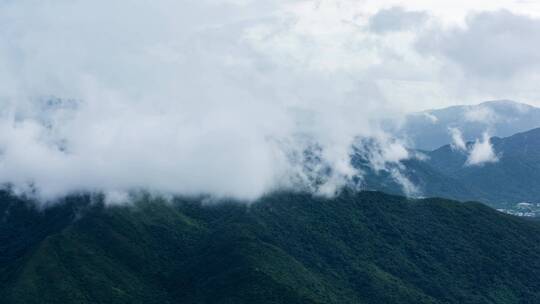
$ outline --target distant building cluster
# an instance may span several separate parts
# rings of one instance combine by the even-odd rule
[[[508,208],[505,208],[497,209],[497,211],[508,214],[521,217],[540,217],[540,203],[525,202],[521,202],[516,204],[515,205]]]

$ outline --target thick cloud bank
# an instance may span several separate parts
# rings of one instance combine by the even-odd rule
[[[356,135],[374,135],[371,125],[380,106],[373,102],[369,84],[365,95],[357,81],[335,69],[311,65],[308,59],[266,50],[287,40],[280,35],[293,35],[291,24],[297,21],[293,8],[286,9],[280,2],[194,1],[61,1],[39,1],[4,2],[1,7],[0,84],[2,108],[0,124],[0,183],[11,185],[17,191],[33,191],[47,198],[75,191],[124,191],[142,189],[188,194],[207,193],[251,199],[275,188],[295,186],[307,179],[301,154],[314,143],[322,148],[318,158],[331,169],[323,189],[330,192],[355,173],[348,161],[351,145]]]
[[[355,1],[230,0],[90,1],[71,0],[43,1],[0,1],[0,184],[9,185],[16,191],[30,191],[48,198],[76,191],[101,191],[115,193],[137,189],[187,194],[207,193],[250,199],[280,187],[311,187],[314,173],[324,172],[325,178],[317,183],[316,191],[330,193],[358,173],[350,166],[349,157],[356,137],[369,137],[380,142],[380,154],[373,157],[392,162],[408,157],[408,152],[380,131],[379,120],[406,110],[423,108],[435,99],[447,104],[460,95],[463,78],[446,74],[464,67],[473,69],[475,80],[491,70],[489,63],[455,53],[460,47],[471,48],[470,41],[496,30],[494,18],[508,19],[516,33],[524,29],[523,38],[510,42],[531,44],[538,33],[537,20],[508,13],[478,16],[467,20],[471,28],[457,30],[440,27],[427,12],[397,8],[369,11]],[[528,65],[506,61],[489,83],[497,83],[504,72],[522,78]],[[305,150],[316,151],[317,166],[309,163]],[[511,53],[537,58],[532,44],[521,53]],[[491,50],[487,47],[469,55],[478,57]],[[497,40],[487,41],[496,46]]]

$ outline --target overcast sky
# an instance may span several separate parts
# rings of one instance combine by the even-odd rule
[[[107,0],[84,1],[76,0],[0,0],[0,182],[13,184],[20,189],[35,189],[47,197],[80,190],[126,191],[135,188],[192,194],[205,192],[251,198],[289,183],[291,179],[305,178],[291,159],[314,141],[323,147],[322,158],[336,172],[329,183],[335,186],[342,178],[356,173],[347,163],[351,143],[356,135],[375,137],[388,149],[381,154],[392,161],[407,156],[378,126],[379,119],[408,112],[457,104],[470,104],[492,99],[511,99],[540,106],[540,1],[409,1],[193,0],[185,1]],[[62,102],[50,103],[51,97],[61,98]]]

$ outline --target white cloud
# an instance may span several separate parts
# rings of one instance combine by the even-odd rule
[[[494,12],[485,12],[469,15],[464,28],[457,27],[441,32],[438,38],[430,38],[428,47],[458,64],[467,72],[481,77],[507,79],[519,73],[537,69],[540,56],[538,49],[540,42],[540,19],[533,18],[523,15],[518,15],[506,10],[501,10]]]
[[[482,139],[477,139],[470,151],[466,164],[468,166],[477,166],[482,165],[488,163],[498,162],[499,158],[495,153],[488,134],[485,132]]]
[[[355,46],[330,46],[323,35],[310,31],[311,18],[290,7],[295,2],[283,1],[183,1],[116,1],[4,2],[0,4],[0,96],[0,183],[9,183],[19,191],[36,191],[46,199],[74,191],[102,191],[106,193],[123,193],[135,189],[187,194],[210,193],[216,195],[251,199],[276,188],[291,186],[290,180],[302,175],[295,164],[291,164],[289,155],[306,148],[306,138],[315,140],[322,148],[321,159],[333,169],[327,185],[320,188],[327,192],[355,173],[348,160],[352,142],[356,136],[372,136],[378,129],[374,124],[386,111],[388,105],[381,96],[376,84],[352,77],[345,63],[351,58],[363,67],[363,60],[352,52]],[[340,31],[347,28],[339,26],[328,33],[330,41],[349,40]],[[61,97],[56,104],[48,102],[48,95]],[[308,49],[314,50],[311,58],[304,52]]]
[[[481,106],[479,107],[473,107],[466,111],[465,114],[465,120],[467,121],[474,122],[478,122],[486,124],[491,124],[496,123],[499,119],[498,115],[490,108]]]
[[[313,140],[323,147],[322,158],[333,170],[332,184],[355,173],[347,161],[355,136],[376,138],[383,147],[374,158],[383,164],[407,157],[407,151],[398,143],[387,140],[377,127],[381,117],[397,116],[406,110],[417,110],[489,96],[505,88],[506,97],[527,100],[540,99],[535,78],[540,68],[527,62],[536,62],[537,56],[532,50],[538,34],[537,19],[510,13],[479,14],[469,18],[465,30],[459,24],[439,25],[435,20],[439,12],[433,2],[413,1],[400,10],[394,1],[305,1],[283,0],[201,1],[143,0],[45,1],[0,1],[0,183],[10,183],[21,189],[36,189],[43,195],[49,197],[80,190],[120,193],[135,188],[186,194],[210,193],[218,195],[251,198],[288,184],[291,177],[303,176],[296,165],[290,163],[290,155],[302,150]],[[515,62],[501,57],[499,49],[482,47],[468,55],[474,45],[470,40],[480,34],[491,35],[483,40],[496,44],[501,40],[498,29],[508,21],[510,45],[506,48]],[[503,70],[512,72],[503,79],[514,86],[500,85],[500,77],[491,77],[490,61],[502,59]],[[52,95],[63,99],[59,104],[48,104],[45,100]],[[463,71],[474,73],[474,82],[463,76]],[[420,37],[426,47],[419,53],[417,41]],[[388,24],[388,12],[400,22]],[[470,71],[465,65],[477,58],[485,61],[471,63]],[[442,47],[439,39],[447,39],[449,46]],[[476,90],[467,89],[473,84],[479,84]]]
[[[423,11],[407,11],[400,7],[393,7],[388,9],[382,9],[372,16],[370,17],[369,24],[370,29],[374,32],[381,33],[410,30],[420,26],[428,20],[428,14]]]
[[[380,134],[378,137],[366,138],[355,143],[355,147],[364,158],[369,161],[371,167],[376,171],[384,170],[389,171],[391,165],[399,164],[403,160],[411,158],[411,154],[404,146],[401,142],[397,141],[393,138]]]
[[[436,124],[439,120],[436,115],[432,114],[428,112],[422,112],[422,115],[428,119],[428,120],[434,124]]]
[[[413,197],[418,196],[422,193],[421,192],[417,186],[412,182],[403,174],[399,171],[399,169],[394,168],[390,170],[390,172],[392,177],[402,188],[404,194],[409,197],[409,196]]]
[[[463,138],[462,132],[457,128],[449,128],[450,135],[452,136],[452,142],[451,144],[452,148],[458,150],[463,151],[467,151],[467,148],[465,140]]]
[[[540,46],[540,18],[522,14],[516,14],[508,9],[494,11],[470,13],[465,20],[463,25],[445,26],[435,26],[427,30],[419,36],[417,47],[419,51],[427,56],[432,56],[441,65],[440,76],[441,81],[451,83],[456,93],[465,96],[477,96],[483,99],[506,99],[536,101],[540,95],[540,91],[535,84],[540,78],[540,56],[537,50]]]

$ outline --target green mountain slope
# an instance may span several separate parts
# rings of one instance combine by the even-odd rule
[[[398,165],[376,172],[372,170],[368,163],[359,156],[355,155],[352,159],[352,164],[364,172],[363,183],[365,189],[382,191],[398,195],[411,194],[424,197],[442,197],[464,201],[470,200],[479,201],[496,208],[512,206],[519,202],[528,201],[540,203],[540,128],[532,130],[504,138],[494,137],[490,139],[493,149],[498,158],[497,162],[486,163],[479,165],[467,165],[468,152],[454,149],[450,144],[430,152],[424,152],[426,159],[411,159],[403,161]],[[392,174],[392,170],[396,170],[415,187],[418,193],[407,193],[402,186]],[[471,147],[475,143],[469,142],[467,146]]]
[[[90,204],[88,197],[76,197],[61,205],[42,211],[23,205],[24,201],[2,193],[0,204],[2,215],[0,223],[0,303],[538,303],[540,298],[540,225],[498,213],[480,204],[470,203],[464,204],[443,200],[409,200],[376,192],[344,193],[333,199],[316,198],[306,194],[279,193],[270,195],[249,206],[229,202],[202,206],[200,200],[177,200],[172,204],[144,196],[131,206],[106,207],[98,203]]]
[[[540,128],[503,138],[493,137],[491,141],[494,151],[499,158],[498,162],[485,164],[480,166],[465,166],[466,156],[462,152],[453,150],[450,146],[445,146],[429,153],[430,159],[428,163],[436,170],[449,177],[460,181],[481,195],[467,198],[479,200],[484,202],[499,203],[509,202],[514,203],[524,201],[540,202],[540,155]],[[457,198],[451,195],[448,197]]]
[[[471,200],[488,202],[484,199],[484,193],[457,179],[434,168],[428,161],[415,159],[402,160],[399,165],[388,165],[388,169],[377,171],[373,170],[366,162],[353,157],[352,163],[355,167],[360,169],[363,173],[361,185],[365,190],[373,190],[398,195],[403,195],[429,197],[444,197],[464,201]],[[399,182],[392,174],[392,170],[398,172],[409,181],[414,188],[412,193],[408,193],[403,184]]]

